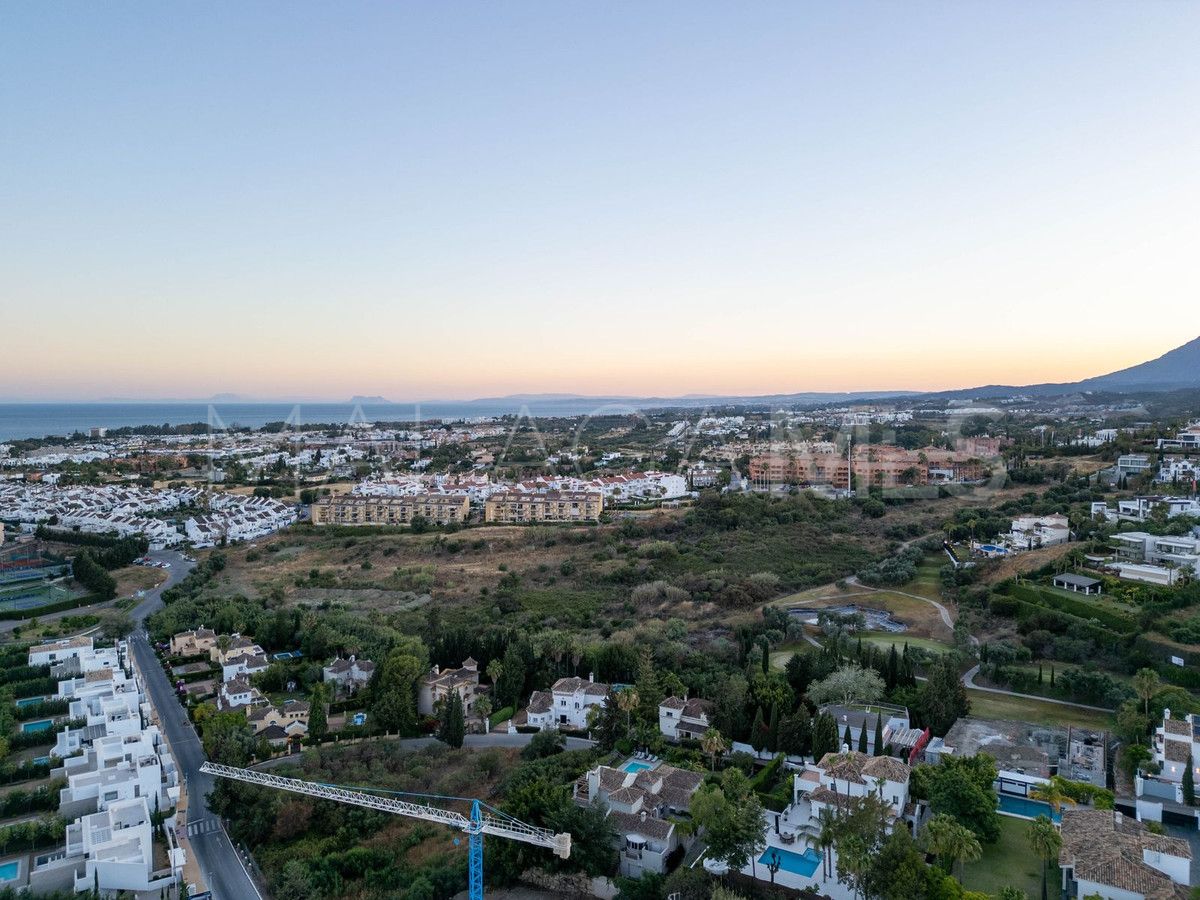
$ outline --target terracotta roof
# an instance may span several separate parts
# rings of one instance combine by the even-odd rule
[[[1076,878],[1143,895],[1148,900],[1171,900],[1180,895],[1180,887],[1169,876],[1143,862],[1143,851],[1148,850],[1190,860],[1193,856],[1186,840],[1153,834],[1141,823],[1113,811],[1090,809],[1068,809],[1062,813],[1060,865],[1073,867]]]
[[[860,784],[864,783],[862,779],[862,769],[868,757],[855,751],[849,751],[844,753],[829,752],[824,755],[818,765],[828,777]]]
[[[1164,755],[1168,760],[1176,762],[1188,762],[1191,758],[1191,743],[1169,740],[1164,742]]]
[[[535,714],[548,713],[552,705],[552,697],[548,692],[540,691],[535,691],[531,694],[530,699],[526,712]]]
[[[884,779],[896,782],[907,782],[911,774],[911,767],[891,757],[884,756],[872,757],[865,762],[862,768],[862,773],[871,777]]]
[[[671,822],[653,817],[648,815],[644,817],[638,814],[629,814],[612,810],[607,818],[621,834],[637,834],[649,839],[664,842],[669,839],[674,826]]]
[[[1163,726],[1164,732],[1168,735],[1179,735],[1187,737],[1190,741],[1192,734],[1192,729],[1189,723],[1184,719],[1164,719]]]
[[[715,710],[715,705],[710,701],[698,698],[693,698],[687,701],[683,714],[684,717],[694,719],[711,718]]]
[[[608,794],[609,803],[618,803],[623,805],[632,806],[644,799],[644,792],[641,790],[632,786],[626,786],[618,789]]]
[[[552,691],[556,693],[572,694],[582,692],[589,695],[598,696],[608,695],[609,687],[606,683],[593,682],[577,677],[561,678],[553,684]]]
[[[684,709],[686,705],[686,701],[675,697],[668,697],[661,702],[660,707],[678,711]]]

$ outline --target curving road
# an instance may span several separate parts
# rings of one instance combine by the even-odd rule
[[[1008,690],[978,685],[974,680],[980,669],[981,665],[977,664],[962,675],[962,681],[965,687],[984,692],[1032,700],[1059,705],[1112,714],[1116,711],[1111,708],[1095,706],[1053,698],[1016,692]]]
[[[195,565],[183,559],[182,554],[170,550],[150,553],[152,559],[171,563],[167,580],[157,588],[147,592],[145,597],[131,613],[138,627],[129,640],[148,697],[158,713],[160,725],[168,741],[179,771],[185,780],[188,798],[187,831],[191,849],[215,900],[252,900],[261,896],[219,819],[207,808],[207,796],[213,786],[213,778],[198,771],[205,759],[199,738],[150,644],[142,625],[146,617],[162,607],[162,592],[182,579]]]

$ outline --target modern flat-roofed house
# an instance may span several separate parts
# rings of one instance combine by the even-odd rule
[[[1099,897],[1110,900],[1182,900],[1190,896],[1189,886],[1192,851],[1187,841],[1151,832],[1144,824],[1117,811],[1086,808],[1069,808],[1063,811],[1060,830],[1062,842],[1059,858],[1064,896],[1068,898]]]
[[[30,647],[28,651],[28,665],[32,667],[39,667],[61,662],[71,658],[77,658],[83,653],[93,650],[93,639],[89,637],[75,637],[44,643]]]
[[[1166,585],[1173,585],[1181,574],[1200,574],[1200,538],[1192,535],[1156,535],[1137,531],[1114,534],[1111,539],[1117,548],[1118,561],[1114,566],[1122,578]]]
[[[1066,516],[1058,513],[1042,516],[1023,516],[1012,520],[1010,533],[1005,541],[1018,550],[1036,549],[1066,543],[1070,538],[1069,522]]]
[[[1116,465],[1118,477],[1134,477],[1149,473],[1153,467],[1149,456],[1142,454],[1126,454],[1119,457]]]
[[[352,655],[348,659],[337,658],[323,668],[323,680],[327,683],[334,684],[339,692],[352,694],[369,682],[375,671],[375,664],[369,660],[359,659]]]
[[[659,706],[659,722],[660,732],[669,740],[675,741],[687,739],[699,740],[711,725],[715,707],[711,701],[695,698],[688,698],[667,697]]]
[[[633,772],[601,765],[581,776],[574,784],[574,801],[582,805],[601,802],[607,807],[609,820],[615,831],[614,842],[619,850],[621,875],[636,878],[646,872],[661,873],[666,872],[668,856],[692,840],[677,829],[671,817],[689,813],[691,798],[703,782],[703,774],[659,763],[650,769]]]
[[[462,698],[464,713],[468,718],[472,716],[475,702],[478,696],[479,684],[478,663],[469,656],[458,669],[444,669],[434,666],[428,674],[421,679],[418,686],[418,712],[424,715],[433,715],[439,705],[454,691]]]
[[[1072,573],[1064,573],[1054,577],[1053,585],[1062,589],[1087,595],[1098,595],[1102,593],[1103,586],[1101,581],[1097,579]]]
[[[588,712],[591,708],[603,706],[609,691],[609,685],[595,682],[590,674],[587,680],[577,677],[562,678],[556,681],[548,695],[549,704],[547,709],[547,692],[534,692],[525,711],[527,724],[545,730],[553,728],[586,729]]]

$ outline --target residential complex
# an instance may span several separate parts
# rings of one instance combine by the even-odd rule
[[[600,492],[568,491],[548,491],[544,493],[527,493],[509,492],[494,494],[487,499],[485,506],[485,521],[489,523],[506,524],[520,524],[538,522],[577,522],[598,520],[604,507],[603,496]]]
[[[984,475],[984,466],[978,457],[933,447],[913,451],[890,445],[858,445],[852,449],[849,460],[831,444],[798,445],[795,449],[751,457],[749,465],[749,477],[758,488],[777,484],[817,485],[846,489],[853,481],[861,490],[871,486],[892,488],[904,486],[979,481]]]
[[[322,498],[311,506],[311,522],[316,525],[338,525],[349,526],[372,525],[409,525],[419,516],[433,524],[464,523],[467,519],[471,503],[466,495],[424,493],[416,495],[392,496],[363,495],[350,493]]]

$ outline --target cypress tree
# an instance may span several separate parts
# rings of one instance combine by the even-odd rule
[[[767,735],[766,730],[766,726],[761,706],[756,708],[756,712],[751,729],[751,745],[756,752],[761,751],[765,746]]]
[[[866,723],[865,720],[861,726],[857,749],[861,753],[866,754],[868,747]]]
[[[769,720],[766,743],[767,749],[773,753],[778,751],[779,740],[780,718],[778,703],[773,703],[770,710]]]
[[[894,642],[889,651],[885,675],[885,682],[889,694],[898,684],[900,672],[899,659]]]
[[[843,734],[842,744],[848,749],[853,747],[853,742],[850,728],[848,723]]]
[[[1183,772],[1182,785],[1182,791],[1184,803],[1189,806],[1196,806],[1196,796],[1193,766],[1190,757]]]
[[[457,690],[450,692],[443,705],[442,720],[438,738],[454,749],[461,748],[465,734],[465,719],[463,703],[461,696]]]
[[[875,723],[874,742],[874,755],[879,756],[884,755],[882,717],[878,715]]]

